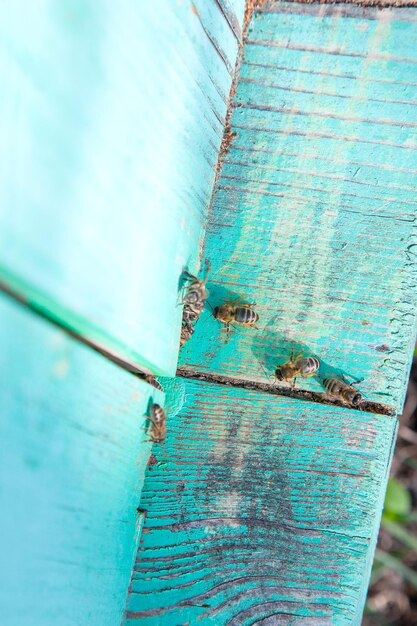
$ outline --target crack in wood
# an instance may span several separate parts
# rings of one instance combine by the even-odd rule
[[[339,18],[346,17],[359,17],[369,19],[378,19],[375,12],[375,8],[386,9],[394,8],[399,9],[403,9],[412,8],[417,6],[417,0],[317,0],[293,0],[283,3],[278,0],[269,0],[263,11],[259,10],[265,13],[303,14],[314,15],[322,17],[331,16],[335,16],[335,9],[337,6],[337,15]],[[415,12],[405,11],[405,16],[409,21],[415,16]]]
[[[195,380],[266,393],[277,396],[282,396],[291,398],[297,400],[301,400],[325,405],[336,406],[350,410],[352,410],[390,416],[395,416],[396,412],[394,408],[378,403],[366,401],[362,402],[358,407],[352,407],[328,396],[324,393],[322,394],[300,389],[293,389],[279,385],[271,385],[264,383],[252,381],[240,378],[233,378],[229,376],[192,371],[180,367],[177,371],[177,376],[182,378]]]

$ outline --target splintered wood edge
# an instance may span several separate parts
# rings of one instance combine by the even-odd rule
[[[360,17],[368,19],[376,19],[378,15],[377,10],[380,9],[401,9],[401,11],[395,11],[396,19],[404,18],[408,21],[416,21],[416,16],[414,11],[406,11],[410,8],[417,7],[417,0],[337,0],[336,2],[331,0],[288,0],[284,3],[279,0],[255,0],[251,3],[256,6],[251,9],[249,20],[253,17],[254,13],[284,13],[318,15],[322,17],[330,16],[337,17]]]

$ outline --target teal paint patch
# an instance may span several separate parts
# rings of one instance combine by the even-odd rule
[[[410,42],[417,36],[417,24],[413,12],[307,6],[273,3],[255,15],[248,31],[231,126],[236,135],[224,163],[209,217],[204,252],[213,267],[209,283],[211,308],[228,300],[256,303],[259,330],[235,328],[227,345],[224,331],[208,310],[198,324],[192,340],[181,350],[181,368],[272,383],[274,368],[290,359],[291,352],[317,355],[323,361],[322,374],[344,375],[349,381],[364,380],[358,386],[367,399],[402,410],[415,336],[417,297],[415,175],[417,171],[417,55]],[[303,389],[324,391],[318,379],[296,380]]]
[[[126,624],[166,625],[207,623],[248,626],[262,620],[285,620],[288,615],[297,623],[315,626],[360,626],[369,566],[372,559],[388,466],[396,430],[397,419],[270,396],[266,394],[185,379],[185,405],[169,422],[169,438],[156,454],[155,462],[147,471],[141,506],[148,512],[129,594]]]
[[[229,22],[243,24],[243,0],[202,2],[159,0],[149,3],[74,0],[57,3],[40,0],[28,4],[19,0],[2,3],[0,11],[0,63],[5,97],[0,102],[0,137],[6,157],[0,180],[0,260],[2,281],[12,274],[21,286],[31,286],[20,295],[42,300],[52,317],[91,339],[122,348],[123,355],[158,374],[175,374],[182,312],[177,306],[179,277],[184,266],[198,272],[200,245],[215,174],[238,42]]]
[[[168,417],[177,415],[181,411],[185,401],[186,387],[182,379],[177,377],[178,378],[160,378],[159,381],[162,385],[166,396],[165,406]]]
[[[139,537],[141,519],[137,513],[146,465],[151,449],[144,416],[151,400],[164,405],[164,394],[122,370],[17,304],[2,296],[0,300],[0,321],[2,383],[0,387],[0,507],[1,511],[0,536],[2,567],[0,601],[2,623],[8,626],[27,624],[47,626],[83,624],[94,626],[113,626],[121,621]]]

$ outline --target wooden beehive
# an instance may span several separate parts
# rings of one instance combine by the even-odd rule
[[[8,571],[1,584],[1,613],[4,626],[151,624],[242,624],[360,625],[399,414],[402,408],[415,338],[416,306],[416,220],[413,175],[417,169],[417,52],[417,12],[413,9],[271,2],[246,4],[241,0],[159,0],[139,6],[133,2],[5,2],[0,9],[5,98],[0,101],[5,166],[1,172],[0,267],[3,383],[1,387],[2,553]],[[326,396],[318,377],[298,380],[296,389],[272,383],[274,369],[294,351],[319,355],[324,374],[356,380],[366,400],[357,410]],[[179,292],[182,268],[199,273],[203,258],[212,262],[209,303],[191,339],[178,356],[181,315]],[[229,342],[210,309],[232,299],[256,304],[260,329],[232,328]],[[151,446],[145,418],[151,401],[164,404],[169,413],[167,443]],[[138,372],[160,377],[164,393],[137,376]]]

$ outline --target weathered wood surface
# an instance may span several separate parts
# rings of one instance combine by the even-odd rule
[[[174,398],[178,406],[171,409],[167,443],[154,451],[153,464],[148,467],[141,504],[146,516],[127,607],[127,623],[165,626],[207,623],[216,625],[247,626],[254,624],[316,626],[359,626],[366,592],[396,428],[395,418],[329,407],[195,381],[177,380],[167,388],[167,402]]]
[[[0,135],[5,156],[0,178],[0,279],[73,330],[154,372],[172,375],[176,369],[181,313],[177,305],[179,277],[184,264],[197,271],[199,246],[212,189],[244,11],[244,0],[156,0],[147,3],[80,0],[62,2],[7,0],[0,5],[0,62],[3,80],[0,107]]]
[[[417,6],[417,0],[339,0],[337,10],[339,16],[343,9],[343,5],[346,4],[349,15],[352,15],[352,5],[357,5],[361,7],[368,7],[372,8],[376,7],[383,8],[395,8],[399,7],[404,8]],[[336,3],[332,0],[290,0],[293,2],[301,4],[301,5],[310,4],[317,6],[332,5],[331,9],[334,14],[334,6]],[[269,11],[272,7],[275,0],[271,0],[271,3],[268,7]]]
[[[121,622],[142,519],[137,513],[144,474],[150,451],[144,418],[150,397],[163,404],[163,394],[107,361],[101,356],[68,337],[65,333],[2,296],[0,300],[0,367],[2,374],[0,389],[0,549],[2,564],[0,578],[0,613],[2,626],[115,626]]]
[[[333,7],[270,3],[264,11],[256,14],[249,28],[232,121],[232,130],[237,134],[228,153],[210,212],[204,254],[213,264],[210,286],[212,306],[236,297],[243,302],[257,303],[260,330],[235,329],[227,346],[221,325],[207,312],[180,357],[181,368],[258,381],[271,380],[276,365],[290,359],[291,351],[317,354],[324,361],[324,370],[362,380],[360,387],[367,399],[401,409],[415,340],[417,259],[415,176],[417,171],[417,19],[415,11],[363,9],[346,5]],[[316,378],[297,382],[304,389],[323,390]]]

